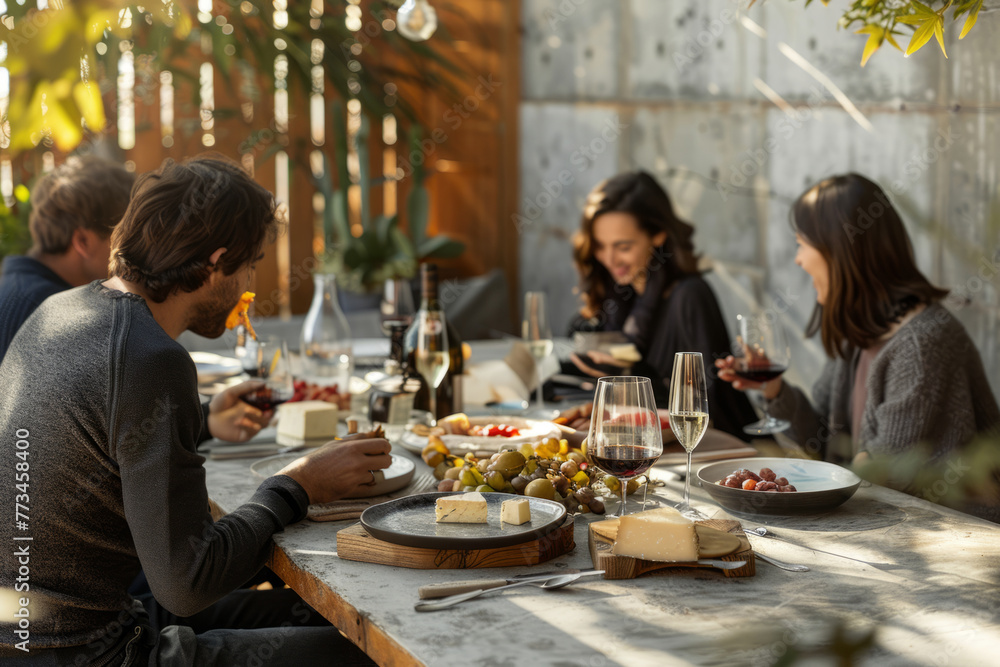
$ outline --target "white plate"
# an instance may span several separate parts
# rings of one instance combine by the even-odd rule
[[[415,465],[413,461],[404,457],[391,455],[392,462],[389,467],[381,471],[383,479],[377,481],[375,485],[367,487],[362,487],[360,491],[347,497],[352,498],[363,498],[384,495],[400,490],[409,484],[415,472]],[[305,452],[280,454],[258,460],[251,465],[251,472],[259,478],[264,479],[275,474],[293,461],[303,456]]]
[[[196,366],[199,384],[206,384],[215,382],[221,379],[231,377],[239,374],[243,371],[240,363],[237,359],[207,352],[191,351],[190,355]]]
[[[470,424],[474,426],[483,426],[489,424],[504,424],[517,427],[523,435],[508,438],[496,436],[492,437],[482,436],[468,436],[447,434],[439,436],[452,454],[461,454],[480,451],[499,451],[503,448],[511,446],[518,447],[524,443],[534,444],[548,437],[559,438],[565,437],[558,424],[548,421],[528,419],[508,416],[504,417],[488,416],[470,418]],[[428,437],[417,435],[407,428],[400,440],[401,447],[418,454],[428,445]]]

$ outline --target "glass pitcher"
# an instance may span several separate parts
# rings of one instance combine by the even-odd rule
[[[350,377],[353,371],[352,345],[350,328],[338,301],[336,278],[334,274],[316,273],[314,277],[314,295],[303,325],[300,344],[304,376],[320,379],[332,377],[342,392],[348,391]]]

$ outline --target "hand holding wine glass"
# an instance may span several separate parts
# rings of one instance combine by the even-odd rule
[[[588,445],[589,455],[598,468],[620,480],[621,502],[618,512],[614,516],[624,516],[626,512],[626,493],[629,480],[646,472],[662,454],[662,436],[650,379],[643,377],[620,376],[600,378],[596,389]]]
[[[720,369],[719,378],[733,383],[734,388],[742,390],[759,389],[767,400],[775,398],[781,387],[780,377],[788,367],[790,359],[790,350],[783,328],[772,313],[765,312],[746,316],[738,315],[739,332],[736,339],[737,347],[741,352],[740,356],[717,361],[716,366]],[[743,427],[745,433],[757,435],[772,434],[786,429],[790,426],[790,422],[773,418],[768,414],[765,402],[763,419]]]
[[[694,352],[678,352],[675,356],[671,379],[669,401],[669,417],[673,433],[687,453],[687,472],[685,478],[683,501],[680,508],[684,513],[697,513],[690,505],[690,483],[692,472],[692,454],[706,432],[709,421],[709,411],[708,394],[702,354]]]
[[[437,390],[446,375],[450,365],[449,346],[444,312],[439,310],[421,311],[417,315],[417,346],[415,352],[417,372],[421,374],[429,387],[431,418],[436,423],[437,416]]]
[[[242,359],[244,370],[252,377],[263,381],[264,385],[255,391],[242,395],[241,400],[265,412],[273,409],[292,398],[294,394],[293,378],[290,368],[289,357],[285,341],[278,339],[269,339],[265,341],[258,340],[246,346],[246,354]]]

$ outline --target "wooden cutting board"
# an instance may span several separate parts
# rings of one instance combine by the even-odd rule
[[[589,547],[594,569],[604,569],[604,579],[631,579],[653,571],[664,572],[678,568],[696,568],[713,570],[727,577],[746,577],[755,575],[755,564],[753,552],[739,522],[733,520],[711,519],[695,523],[737,535],[742,545],[734,552],[718,559],[728,561],[746,560],[746,565],[737,569],[724,570],[694,563],[674,563],[644,560],[625,556],[616,556],[612,554],[613,541],[594,532],[593,523],[589,527]]]
[[[501,567],[512,567],[538,564],[562,555],[575,548],[573,516],[568,516],[559,528],[533,541],[491,549],[465,550],[443,550],[404,546],[377,539],[368,533],[359,523],[337,532],[337,553],[341,559],[399,566],[417,569],[455,569]]]

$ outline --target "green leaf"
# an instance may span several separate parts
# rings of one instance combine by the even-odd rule
[[[416,245],[420,246],[426,238],[429,214],[429,195],[427,189],[422,185],[414,183],[406,201],[407,215],[410,235]]]
[[[371,221],[371,175],[369,143],[370,131],[370,122],[366,113],[361,113],[360,118],[360,126],[355,135],[355,149],[357,154],[359,167],[359,187],[361,195],[361,224],[364,229],[368,229]]]
[[[978,0],[975,5],[975,7],[968,16],[960,34],[959,39],[963,39],[977,22],[978,14],[983,4],[983,0]]]
[[[443,235],[427,239],[421,244],[417,246],[418,259],[428,259],[432,258],[443,259],[447,259],[460,256],[465,251],[465,244]]]
[[[398,216],[390,216],[381,215],[376,218],[374,227],[376,239],[380,243],[388,245],[392,242],[391,235],[392,229],[396,227],[398,223]]]
[[[928,6],[923,4],[917,0],[911,0],[911,4],[917,13],[926,16],[937,16],[936,12]]]
[[[934,35],[935,30],[936,20],[930,19],[920,26],[915,32],[904,55],[908,56],[915,52],[925,45]]]

